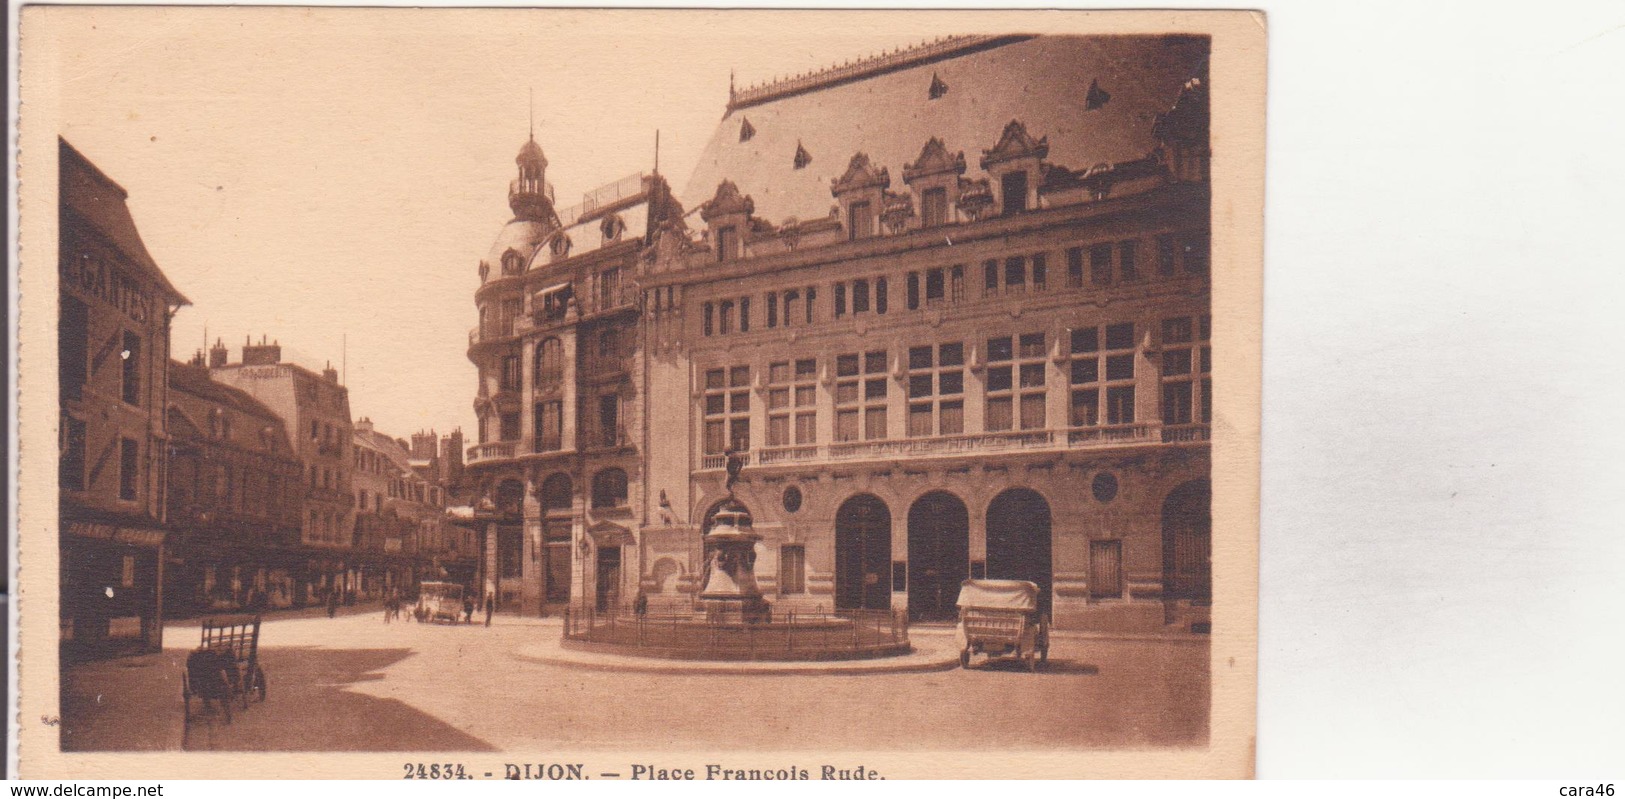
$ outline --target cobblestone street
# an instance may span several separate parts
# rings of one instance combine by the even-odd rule
[[[868,749],[1097,748],[1203,745],[1207,735],[1208,647],[1204,639],[1116,640],[1056,636],[1048,669],[1035,675],[1002,665],[921,673],[750,675],[626,672],[539,663],[516,653],[559,638],[559,621],[498,617],[492,627],[383,623],[381,611],[326,617],[273,618],[263,625],[261,657],[269,682],[269,698],[223,724],[216,711],[188,726],[183,721],[179,673],[198,636],[195,623],[168,626],[164,653],[81,665],[67,672],[62,721],[64,750],[391,751],[544,751],[552,749],[768,748],[782,750]],[[916,647],[951,648],[948,629],[915,629]],[[740,726],[715,724],[718,716],[753,720],[742,739]]]

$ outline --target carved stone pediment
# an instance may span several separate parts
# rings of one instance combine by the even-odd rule
[[[872,188],[887,189],[890,184],[889,171],[883,167],[877,171],[872,168],[869,158],[865,153],[860,152],[853,156],[845,173],[833,182],[832,195],[839,196],[848,192]]]
[[[1005,128],[997,144],[991,150],[984,150],[981,166],[986,169],[993,165],[1017,159],[1031,157],[1041,159],[1047,157],[1048,151],[1047,136],[1036,140],[1030,136],[1022,123],[1013,119]]]
[[[735,214],[743,214],[748,215],[754,213],[754,200],[748,195],[742,195],[737,186],[730,180],[723,180],[719,185],[713,198],[701,205],[701,218],[708,223],[718,217]]]
[[[903,173],[904,182],[910,184],[919,178],[948,173],[962,175],[967,168],[963,151],[952,154],[948,152],[944,143],[935,136],[927,141],[915,162],[904,166]]]

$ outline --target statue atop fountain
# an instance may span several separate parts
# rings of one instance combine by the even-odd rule
[[[754,569],[756,557],[755,547],[762,537],[752,529],[752,516],[733,496],[733,487],[743,466],[743,458],[731,450],[727,455],[727,500],[713,516],[713,525],[703,538],[705,563],[703,581],[698,594],[698,607],[708,621],[716,623],[765,623],[771,620],[771,611],[756,582]]]

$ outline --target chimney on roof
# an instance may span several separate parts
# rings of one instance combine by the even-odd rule
[[[204,353],[202,349],[198,349],[188,362],[188,365],[195,367],[204,367],[206,362]]]
[[[323,371],[323,378],[332,383],[337,384],[339,375],[337,370],[332,366],[330,360],[326,365]]]
[[[218,337],[216,343],[209,349],[208,363],[210,368],[222,368],[228,365],[228,350],[223,343]]]
[[[280,362],[280,345],[276,342],[266,343],[266,339],[263,335],[260,345],[253,345],[250,338],[249,342],[245,344],[243,351],[243,365],[248,366],[262,366],[275,365]]]
[[[355,421],[353,426],[353,430],[358,433],[371,433],[373,430],[373,424],[369,417],[362,417]]]

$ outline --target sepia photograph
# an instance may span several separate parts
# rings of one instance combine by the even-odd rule
[[[1263,20],[1244,12],[993,13],[334,9],[33,6],[22,11],[21,754],[23,776],[293,776],[435,779],[855,779],[951,777],[1247,777],[1252,769],[1256,677]]]

